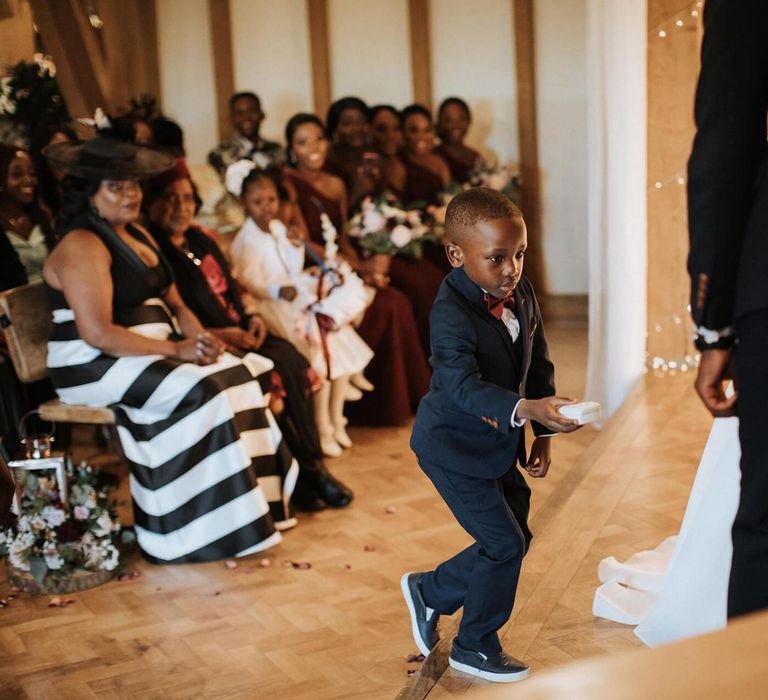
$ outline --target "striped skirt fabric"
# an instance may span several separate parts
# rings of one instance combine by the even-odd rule
[[[283,442],[279,428],[268,407],[268,387],[273,361],[251,353],[241,359],[227,353],[216,363],[204,367],[155,355],[116,357],[107,355],[80,339],[71,309],[56,309],[48,353],[48,364],[53,384],[63,403],[113,407],[122,450],[131,470],[130,481],[138,543],[147,558],[157,563],[199,562],[249,554],[273,546],[281,540],[280,530],[296,524],[289,511],[289,500],[298,475],[298,466]],[[116,312],[114,322],[148,338],[167,339],[174,331],[174,321],[161,299],[148,299],[142,307]]]

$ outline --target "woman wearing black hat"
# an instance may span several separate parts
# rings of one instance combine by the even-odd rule
[[[44,149],[50,163],[66,171],[63,205],[56,220],[56,233],[62,237],[45,264],[44,273],[54,311],[48,358],[51,379],[63,402],[114,407],[123,452],[130,466],[137,539],[146,557],[157,563],[206,561],[258,551],[280,542],[279,528],[293,525],[286,508],[298,471],[269,410],[258,379],[270,376],[271,361],[250,354],[242,360],[224,352],[220,342],[210,336],[180,298],[171,271],[150,235],[137,224],[142,196],[138,180],[171,168],[173,160],[149,149],[101,137],[82,143],[59,144]]]

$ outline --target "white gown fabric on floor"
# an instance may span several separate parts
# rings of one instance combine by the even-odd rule
[[[602,584],[596,591],[593,607],[593,615],[626,624],[637,625],[635,633],[647,646],[655,646],[723,628],[726,623],[727,591],[732,552],[731,527],[738,506],[740,477],[739,464],[738,418],[715,419],[697,472],[679,534],[664,540],[655,550],[637,553],[621,564],[613,557],[605,558],[598,567],[598,575]]]

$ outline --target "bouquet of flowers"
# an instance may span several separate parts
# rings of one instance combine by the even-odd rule
[[[502,193],[519,206],[520,202],[520,197],[521,185],[519,177],[509,166],[503,165],[497,165],[493,167],[485,167],[475,171],[471,174],[468,187],[473,187],[484,186]]]
[[[360,212],[350,220],[347,230],[350,237],[357,239],[365,255],[394,255],[398,254],[418,259],[423,255],[423,243],[436,240],[430,228],[423,223],[421,211],[403,209],[393,195],[386,194],[374,199],[368,197],[363,201]]]
[[[433,227],[436,235],[441,236],[445,218],[446,209],[451,200],[460,193],[474,187],[487,187],[502,193],[514,203],[519,206],[521,201],[521,184],[519,176],[508,166],[501,166],[497,165],[492,167],[484,167],[473,172],[468,182],[460,185],[454,183],[445,191],[440,194],[440,205],[428,208],[428,212],[434,223]]]
[[[0,557],[7,556],[9,564],[16,569],[28,572],[40,585],[47,576],[63,578],[79,570],[92,571],[112,571],[118,567],[119,553],[113,542],[113,536],[120,528],[108,490],[99,488],[93,468],[82,462],[70,480],[68,508],[62,502],[56,480],[32,471],[18,471],[16,475],[23,479],[21,486],[21,512],[15,524],[0,533]]]

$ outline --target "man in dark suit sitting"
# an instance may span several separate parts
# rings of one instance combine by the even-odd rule
[[[451,614],[463,606],[463,619],[448,662],[454,668],[488,680],[505,682],[523,679],[528,673],[527,665],[503,653],[497,632],[511,616],[521,563],[532,537],[527,525],[530,490],[515,463],[519,461],[531,477],[545,477],[550,464],[550,436],[555,432],[570,432],[579,426],[559,413],[558,408],[571,400],[554,397],[554,368],[549,358],[539,309],[531,283],[521,275],[527,242],[525,224],[520,210],[499,192],[477,187],[454,197],[446,212],[447,253],[453,269],[442,284],[430,316],[433,376],[430,390],[420,404],[410,443],[421,466],[462,526],[477,542],[430,572],[404,574],[401,585],[411,616],[414,638],[421,652],[427,655],[436,643],[438,615]],[[531,419],[536,438],[526,461],[523,424]]]
[[[706,0],[701,71],[696,98],[697,132],[689,164],[688,197],[691,247],[688,265],[692,283],[691,309],[697,328],[696,346],[702,353],[696,388],[705,405],[715,417],[738,415],[740,424],[741,460],[741,497],[732,532],[733,550],[727,614],[732,617],[768,607],[768,338],[768,163],[766,144],[766,123],[768,112],[768,4],[763,0]],[[723,385],[735,363],[737,394],[726,398]]]

